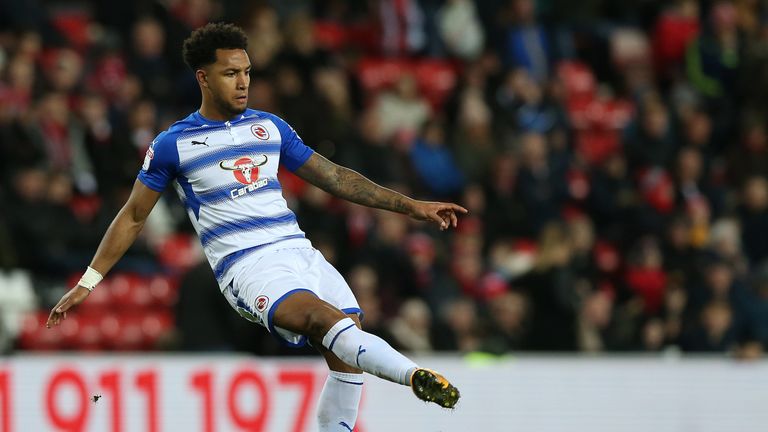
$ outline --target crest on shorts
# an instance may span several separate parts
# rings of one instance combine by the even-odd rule
[[[261,295],[255,299],[255,303],[254,304],[257,311],[262,312],[266,309],[269,303],[269,299],[267,296]]]

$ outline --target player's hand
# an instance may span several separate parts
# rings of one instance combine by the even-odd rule
[[[86,299],[91,292],[87,289],[78,285],[77,285],[65,294],[53,308],[46,323],[47,328],[58,325],[62,319],[66,319],[67,311],[74,306],[78,305]]]
[[[456,204],[452,203],[415,201],[410,216],[418,220],[432,221],[438,224],[441,231],[449,228],[457,226],[458,220],[456,213],[467,214],[468,210]]]

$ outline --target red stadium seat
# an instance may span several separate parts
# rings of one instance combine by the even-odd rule
[[[113,350],[120,351],[136,351],[142,349],[144,345],[144,338],[141,325],[143,314],[142,313],[119,313],[110,318],[104,318],[102,321],[102,332],[112,334],[115,336],[105,341],[108,347]]]
[[[421,92],[426,98],[434,109],[439,109],[455,87],[457,82],[457,74],[455,69],[450,63],[439,60],[424,60],[414,64],[413,71]]]
[[[100,330],[105,339],[106,346],[112,350],[121,351],[149,350],[155,348],[159,340],[169,334],[175,326],[172,314],[166,310],[162,312],[131,312],[119,313],[103,317],[100,322]]]
[[[172,307],[176,302],[178,294],[178,284],[176,279],[170,276],[158,275],[154,275],[148,281],[148,288],[151,299],[151,304],[155,307]]]
[[[147,349],[152,349],[157,347],[158,341],[167,336],[171,333],[174,327],[174,320],[172,314],[169,312],[154,312],[143,315],[141,322],[141,328],[143,339],[143,346]]]
[[[64,8],[65,9],[52,14],[51,23],[78,51],[84,51],[91,45],[94,40],[90,32],[93,24],[88,13],[74,9]]]
[[[112,348],[120,333],[120,327],[121,323],[118,319],[118,312],[112,312],[110,313],[106,313],[99,317],[98,320],[99,330],[106,348]]]
[[[346,46],[348,40],[346,28],[339,24],[331,22],[326,22],[318,21],[314,23],[313,33],[315,41],[322,47],[329,50],[334,51],[338,50]]]
[[[416,62],[402,59],[385,59],[370,57],[362,59],[358,64],[357,72],[362,86],[368,96],[372,96],[383,90],[393,86],[404,74],[410,74],[414,76],[421,94],[427,99],[433,108],[439,108],[444,102],[456,85],[458,79],[456,69],[451,63],[441,60],[435,60],[429,59]]]
[[[168,237],[160,246],[158,252],[158,258],[163,265],[171,269],[178,271],[184,271],[192,267],[200,261],[199,242],[196,237],[186,234],[176,234]]]
[[[115,274],[111,279],[111,293],[112,301],[116,308],[120,310],[124,310],[134,308],[140,308],[149,304],[151,300],[145,281],[138,275],[125,273]]]
[[[80,351],[98,351],[104,348],[104,340],[103,335],[100,329],[100,316],[95,314],[91,315],[84,315],[77,313],[70,316],[61,325],[67,346]],[[70,331],[77,331],[73,334],[69,334]]]
[[[380,48],[379,39],[380,34],[377,26],[373,23],[365,21],[361,21],[347,26],[347,39],[350,44],[360,48],[364,51],[369,52],[375,52]]]
[[[363,58],[358,64],[357,69],[358,76],[364,90],[370,94],[374,94],[392,85],[405,73],[411,70],[410,64],[407,61],[398,59],[392,59],[370,58]]]

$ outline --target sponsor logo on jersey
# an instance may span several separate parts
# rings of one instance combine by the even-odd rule
[[[261,140],[268,140],[270,136],[268,130],[263,126],[259,124],[255,124],[251,126],[251,131],[253,135],[257,138]]]
[[[151,161],[154,157],[154,150],[153,152],[154,141],[149,147],[147,150],[142,167],[142,171],[146,171],[149,169]]]
[[[242,157],[234,161],[230,160],[220,161],[219,165],[221,169],[232,171],[236,180],[246,186],[230,190],[230,195],[233,200],[268,184],[268,179],[259,179],[259,167],[267,163],[268,159],[266,155],[262,154],[254,158],[246,157]]]

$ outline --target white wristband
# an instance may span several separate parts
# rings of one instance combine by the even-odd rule
[[[96,286],[104,277],[96,270],[88,266],[86,272],[82,276],[78,284],[92,292]]]

